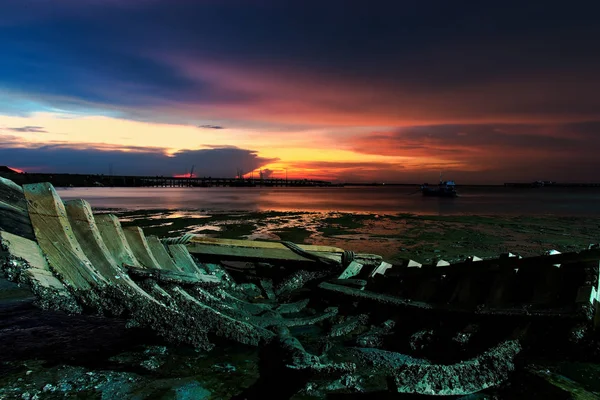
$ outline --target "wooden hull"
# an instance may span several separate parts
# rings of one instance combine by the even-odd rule
[[[332,246],[297,245],[285,242],[264,242],[202,238],[189,235],[174,239],[149,238],[140,227],[123,228],[114,214],[95,214],[85,200],[62,201],[50,183],[17,186],[6,181],[0,182],[0,259],[3,272],[11,281],[29,285],[43,308],[76,313],[89,313],[128,319],[131,326],[150,328],[174,343],[182,342],[207,351],[214,347],[209,337],[216,336],[247,345],[280,346],[274,354],[293,356],[267,360],[268,369],[260,372],[279,380],[273,371],[309,371],[302,379],[318,376],[324,371],[341,375],[361,371],[360,359],[368,364],[366,378],[374,375],[388,378],[392,392],[462,396],[502,382],[526,340],[530,349],[541,345],[533,335],[535,325],[547,330],[560,324],[561,329],[546,334],[555,341],[553,350],[574,345],[567,337],[573,329],[594,329],[599,321],[599,249],[595,247],[576,253],[554,253],[525,259],[509,254],[485,261],[474,256],[454,265],[441,260],[427,266],[412,260],[395,266],[385,262],[375,254],[354,254]],[[291,337],[288,328],[318,324],[324,331],[325,341],[334,341],[349,354],[357,351],[356,364],[328,362],[307,352],[297,338]],[[435,340],[448,348],[444,362],[436,363],[424,357],[400,370],[393,360],[407,358],[396,351],[404,340],[411,358],[424,356],[412,343],[434,325],[441,332]],[[468,351],[452,340],[457,335],[465,336],[469,326],[479,326],[482,333],[474,343],[480,351]],[[441,357],[435,347],[427,357]],[[350,337],[359,347],[346,346]],[[421,377],[419,382],[411,382],[413,376]],[[456,384],[456,374],[460,374],[460,384]]]

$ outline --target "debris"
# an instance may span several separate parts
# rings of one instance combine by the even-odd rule
[[[362,314],[358,316],[353,316],[347,317],[345,321],[339,324],[332,326],[329,336],[332,337],[344,336],[348,334],[357,328],[361,325],[366,324],[368,317],[366,314]]]
[[[507,379],[509,373],[514,370],[514,358],[522,348],[517,340],[504,342],[473,359],[451,365],[419,364],[405,364],[392,372],[392,382],[397,392],[433,395],[465,395],[477,392],[490,387],[495,386]]]

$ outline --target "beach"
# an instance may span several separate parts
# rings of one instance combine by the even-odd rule
[[[327,212],[323,213],[307,212],[255,212],[217,213],[155,210],[151,211],[122,211],[117,213],[124,226],[138,225],[151,235],[173,237],[187,233],[216,238],[264,240],[284,240],[302,244],[318,244],[335,246],[356,252],[378,254],[391,263],[406,259],[413,259],[422,263],[441,258],[451,261],[457,261],[471,255],[487,257],[510,252],[524,256],[538,255],[548,250],[572,251],[584,248],[597,241],[600,224],[600,218],[540,216],[536,217],[514,216],[434,216],[428,215],[353,213]]]
[[[89,198],[96,212],[116,214],[124,226],[140,225],[148,236],[175,237],[188,233],[214,238],[287,241],[306,244],[330,245],[360,253],[378,254],[392,264],[409,258],[424,264],[439,260],[456,261],[474,255],[484,258],[510,252],[524,256],[538,255],[552,249],[563,252],[580,250],[597,241],[600,231],[600,217],[591,212],[587,216],[580,213],[552,215],[543,212],[521,215],[508,212],[486,214],[407,212],[366,210],[353,212],[333,210],[281,210],[241,209],[239,200],[211,208],[182,208],[187,203],[171,194],[172,198],[155,201],[149,209],[146,197],[138,197],[137,207],[129,207],[110,196]],[[187,347],[170,344],[148,331],[128,328],[123,321],[87,316],[69,316],[56,312],[44,312],[38,309],[24,295],[16,296],[1,302],[0,351],[3,357],[0,367],[0,398],[12,399],[55,398],[88,398],[227,399],[252,384],[258,377],[258,353],[256,349],[219,342],[216,350],[208,354]],[[577,379],[587,390],[596,391],[600,389],[591,377],[599,370],[596,364],[565,362],[548,366],[541,361],[545,367]],[[529,377],[516,376],[509,385],[488,392],[506,399],[518,394],[535,398],[537,383]],[[296,332],[310,349],[313,332]],[[295,399],[321,398],[301,393]],[[334,204],[341,199],[330,199],[328,204]],[[63,190],[62,197],[74,192]]]

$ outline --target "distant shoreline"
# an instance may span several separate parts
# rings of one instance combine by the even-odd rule
[[[96,186],[105,187],[209,187],[216,186],[239,187],[368,187],[374,186],[419,187],[422,183],[353,182],[337,183],[328,181],[301,179],[267,178],[262,180],[249,178],[177,177],[163,176],[122,176],[98,174],[43,173],[31,173],[5,172],[0,171],[0,177],[9,179],[18,184],[49,182],[56,187],[92,187]],[[554,182],[542,184],[538,182],[509,182],[497,184],[457,184],[457,187],[483,187],[538,188],[560,187],[565,188],[587,188],[600,187],[600,183],[566,183]]]

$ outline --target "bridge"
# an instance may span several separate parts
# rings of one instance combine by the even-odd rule
[[[23,173],[0,171],[0,175],[20,185],[31,183],[49,182],[56,187],[175,187],[321,187],[342,186],[331,182],[319,180],[267,178],[263,179],[241,178],[188,177],[148,176],[140,176],[77,174]]]

